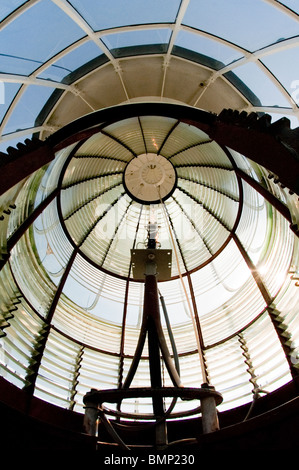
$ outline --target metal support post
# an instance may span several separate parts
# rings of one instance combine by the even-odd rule
[[[89,401],[88,400],[88,392],[86,395],[87,399],[85,402],[85,413],[83,422],[83,426],[86,433],[92,436],[96,436],[97,434],[97,422],[99,414],[98,406],[93,402]],[[91,394],[96,391],[95,389],[91,389],[89,393]]]
[[[216,405],[215,397],[207,393],[206,398],[205,396],[201,397],[200,402],[201,400],[202,422],[203,434],[210,433],[219,430],[219,423]],[[214,387],[210,386],[207,384],[203,384],[201,388],[207,390],[215,391]]]

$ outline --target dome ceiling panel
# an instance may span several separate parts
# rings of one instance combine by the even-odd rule
[[[164,58],[160,55],[150,55],[148,56],[144,56],[138,57],[134,56],[127,59],[120,59],[119,62],[120,69],[127,95],[122,101],[129,100],[134,100],[134,99],[146,96],[160,97],[163,84],[163,70]]]
[[[174,57],[173,57],[167,66],[165,78],[165,84],[163,88],[163,97],[167,98],[176,99],[182,102],[192,105],[196,99],[199,91],[202,86],[201,84],[209,81],[209,79],[212,75],[211,71],[194,63]],[[182,87],[182,82],[185,85]]]
[[[241,110],[251,108],[251,104],[244,94],[238,90],[238,88],[233,87],[230,81],[225,77],[214,77],[212,76],[211,82],[207,82],[206,86],[200,91],[196,97],[196,106],[202,109],[207,109],[214,113],[218,114],[225,108],[239,109]]]
[[[58,99],[55,103],[54,107],[51,111],[51,117],[47,124],[42,131],[43,139],[50,135],[54,131],[85,114],[91,113],[91,108],[81,97],[72,95],[71,93],[65,93],[58,97]]]
[[[86,76],[84,75],[75,83],[76,87],[76,91],[83,101],[86,100],[87,106],[89,106],[88,112],[92,112],[94,110],[116,105],[127,100],[128,99],[126,91],[122,83],[121,76],[115,69],[114,65],[108,62],[99,68],[88,72]]]

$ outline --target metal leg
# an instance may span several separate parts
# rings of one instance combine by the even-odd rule
[[[202,397],[201,400],[202,422],[203,432],[204,434],[213,432],[219,430],[219,424],[215,398],[212,396],[208,396],[206,397]],[[210,386],[206,384],[202,384],[202,388],[206,389],[215,390],[214,387]]]
[[[85,410],[84,420],[83,423],[84,429],[86,433],[92,436],[96,436],[97,434],[97,429],[98,411],[98,407],[93,403],[86,403]]]
[[[156,432],[156,445],[157,449],[161,449],[165,448],[168,444],[167,427],[166,421],[167,420],[163,419],[159,422],[160,417],[157,417]]]

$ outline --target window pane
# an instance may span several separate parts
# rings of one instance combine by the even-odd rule
[[[70,0],[70,2],[86,20],[94,30],[100,30],[127,25],[154,23],[174,22],[176,18],[177,12],[180,5],[180,0],[153,0],[149,2],[145,0],[109,0],[111,1],[102,0],[95,2],[92,0]]]
[[[83,31],[55,5],[50,1],[46,0],[38,3],[17,18],[0,32],[0,56],[3,60],[1,67],[2,72],[28,75],[36,69],[43,63],[72,43],[84,36]],[[55,24],[55,35],[53,30]]]
[[[14,74],[21,75],[28,75],[42,64],[42,61],[34,60],[29,58],[23,57],[18,56],[17,53],[12,52],[13,47],[8,48],[11,50],[9,50],[0,47],[1,72]],[[16,50],[19,48],[16,46]],[[1,32],[0,37],[1,39]]]
[[[234,74],[244,82],[249,88],[257,97],[260,101],[263,106],[273,106],[290,107],[290,103],[288,101],[269,78],[263,72],[256,64],[252,63],[247,64],[242,66],[234,69]]]
[[[205,31],[239,45],[247,50],[252,51],[259,49],[267,45],[278,41],[282,38],[286,38],[298,35],[299,31],[299,27],[298,23],[287,15],[283,15],[279,10],[260,0],[244,0],[241,2],[238,0],[210,0],[207,8],[207,2],[203,0],[191,0],[185,16],[183,20],[183,24]]]
[[[270,115],[272,120],[271,122],[273,123],[277,121],[282,118],[286,118],[289,119],[290,123],[290,128],[293,129],[299,127],[299,122],[298,118],[288,113],[283,114],[283,110],[284,111],[282,108],[278,110],[282,113],[281,114],[274,112],[276,113],[266,113]]]
[[[297,12],[299,15],[299,5],[297,0],[279,0],[279,4],[280,3],[284,5],[295,12]]]
[[[229,64],[230,63],[242,57],[242,54],[230,47],[228,47],[215,40],[204,37],[198,34],[194,34],[189,32],[184,31],[180,31],[176,38],[175,45],[183,48],[188,49],[208,57],[212,58],[215,62],[218,61],[221,63],[216,68],[221,68],[221,64]]]
[[[2,121],[15,96],[18,91],[20,87],[20,85],[19,84],[11,83],[0,82],[0,87],[1,85],[0,92],[0,122]]]
[[[299,47],[294,47],[266,56],[260,60],[262,61],[277,78],[281,82],[284,87],[291,95],[297,104],[299,106],[299,64],[298,60],[299,52]]]
[[[75,70],[101,54],[103,52],[92,42],[87,42],[73,50],[64,56],[52,65],[39,75],[39,78],[47,79],[51,79],[60,82],[64,77],[68,75]]]
[[[21,5],[27,2],[25,1],[27,0],[2,0],[0,6],[0,19],[1,21],[5,18]]]
[[[30,128],[35,126],[35,122],[38,115],[41,110],[53,92],[53,89],[50,87],[38,86],[33,85],[28,87],[20,99],[18,105],[14,110],[7,124],[4,129],[3,134],[7,134],[22,129]]]
[[[23,143],[26,139],[30,139],[32,138],[32,134],[25,134],[27,135],[16,137],[18,138],[13,138],[8,140],[0,141],[0,152],[6,153],[8,147],[16,147],[18,143]]]
[[[101,38],[106,45],[109,49],[113,49],[139,45],[158,44],[163,44],[168,43],[171,35],[171,30],[167,29],[152,29],[154,30],[133,31],[108,35]]]

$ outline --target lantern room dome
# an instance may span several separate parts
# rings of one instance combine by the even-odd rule
[[[125,10],[121,1],[100,2],[77,0],[15,1],[0,6],[0,144],[2,167],[31,144],[43,149],[38,167],[20,178],[0,195],[1,272],[1,374],[7,381],[47,402],[82,413],[84,409],[83,397],[91,389],[121,388],[134,357],[142,317],[144,281],[133,277],[131,251],[145,246],[148,222],[157,222],[159,248],[172,251],[171,277],[159,282],[159,292],[166,305],[180,365],[182,383],[187,387],[199,387],[203,377],[198,351],[200,341],[208,379],[223,396],[220,412],[251,402],[254,394],[270,393],[293,379],[298,369],[299,326],[298,307],[298,184],[288,184],[287,168],[294,182],[298,160],[298,83],[296,69],[299,41],[299,10],[296,2],[255,0],[250,2],[190,0],[127,1]],[[148,386],[148,351],[146,346],[133,385]],[[147,413],[149,401],[143,399],[127,402],[125,410]],[[290,166],[282,165],[277,152],[269,159],[272,143],[290,154]],[[169,347],[171,342],[165,317],[162,322]],[[178,410],[186,409],[187,403],[178,399]],[[49,147],[53,153],[50,159],[42,161]],[[170,383],[165,371],[164,386]]]

